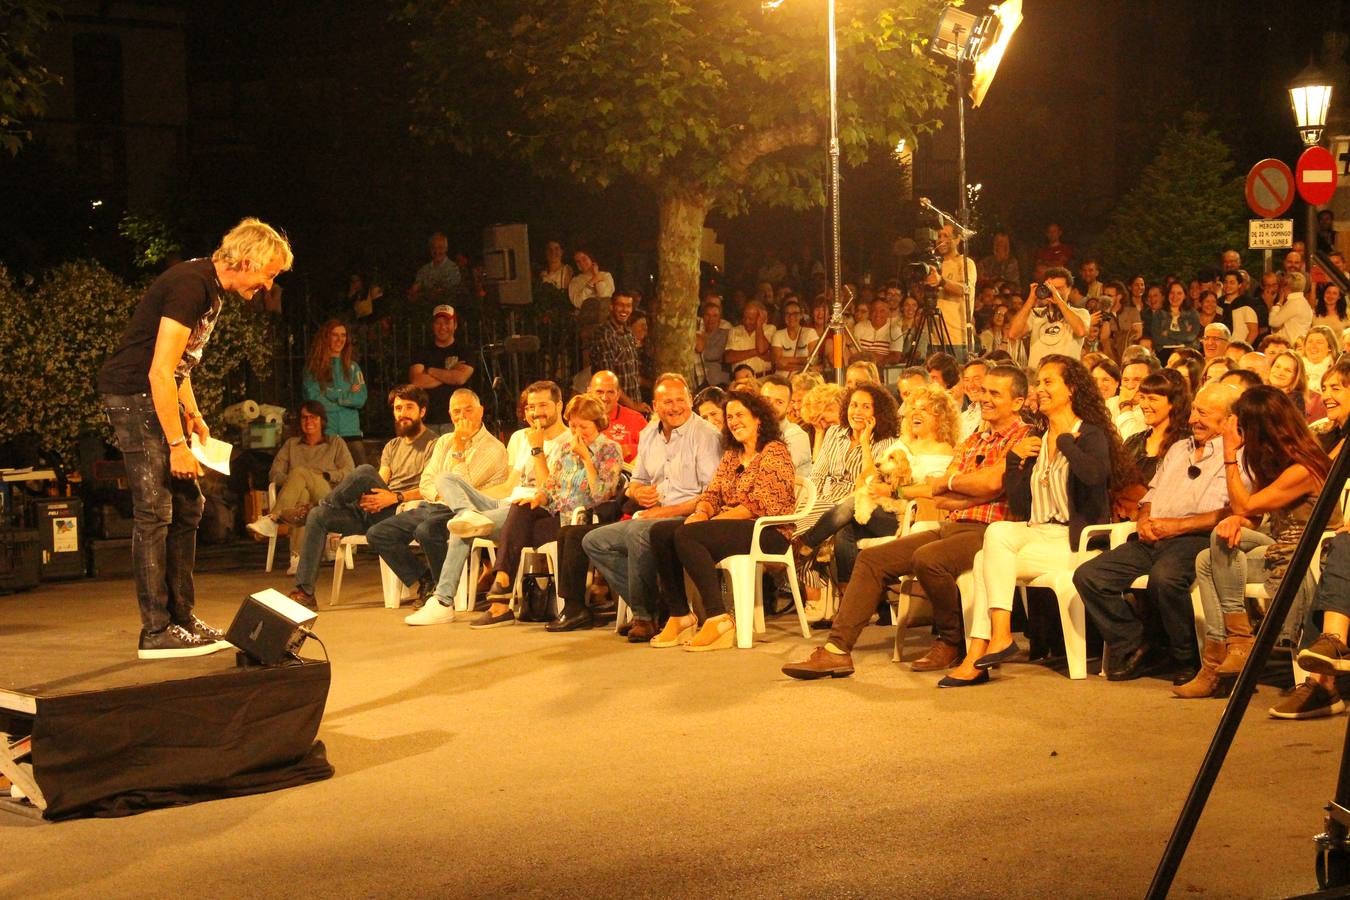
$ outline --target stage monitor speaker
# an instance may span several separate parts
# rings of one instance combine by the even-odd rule
[[[500,304],[521,306],[532,304],[532,275],[529,258],[528,229],[526,224],[501,224],[489,226],[484,229],[484,248],[483,257],[485,282],[493,289]]]
[[[274,589],[266,589],[246,597],[226,634],[226,639],[254,662],[267,666],[276,665],[292,657],[306,638],[309,625],[316,620],[317,614],[292,600]]]

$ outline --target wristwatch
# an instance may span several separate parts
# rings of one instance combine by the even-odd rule
[[[532,456],[537,456],[543,453],[543,447],[533,447],[530,452]]]
[[[396,502],[401,505],[404,501],[404,492],[398,491],[396,494]]]

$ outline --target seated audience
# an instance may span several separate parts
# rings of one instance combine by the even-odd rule
[[[791,455],[779,436],[778,420],[766,399],[746,392],[731,392],[724,411],[723,454],[711,482],[695,502],[692,512],[682,521],[666,518],[655,523],[649,535],[662,596],[670,615],[663,632],[650,642],[652,647],[682,647],[693,652],[731,648],[735,640],[734,616],[726,610],[715,563],[729,556],[747,553],[756,518],[790,514],[795,506],[795,478]],[[787,548],[789,525],[766,530],[761,538],[765,551],[781,552]],[[700,630],[690,608],[683,581],[686,572],[700,594],[706,618]]]
[[[693,401],[693,407],[696,415],[715,427],[720,435],[723,425],[723,409],[727,396],[727,391],[714,386],[709,386],[700,391]]]
[[[667,373],[656,378],[654,402],[657,419],[641,432],[633,476],[626,493],[631,519],[603,524],[564,524],[559,531],[559,593],[565,604],[560,616],[545,629],[554,633],[592,627],[594,617],[585,603],[586,560],[589,556],[616,594],[626,602],[634,617],[627,634],[630,642],[644,642],[653,638],[658,611],[651,607],[657,593],[648,537],[651,526],[658,521],[683,519],[692,509],[695,500],[711,479],[720,457],[720,433],[702,418],[693,415],[687,382],[679,374]]]
[[[569,521],[574,510],[592,507],[614,495],[622,470],[622,456],[618,444],[603,433],[609,425],[603,400],[589,394],[581,394],[569,401],[564,413],[572,438],[567,447],[560,447],[549,461],[548,479],[529,497],[520,497],[514,501],[503,524],[493,571],[493,582],[488,595],[489,609],[471,624],[471,628],[486,629],[515,623],[515,615],[509,605],[520,559],[525,547],[538,547],[559,540],[560,519]],[[558,544],[558,559],[575,559],[571,549]]]
[[[1161,460],[1175,443],[1190,436],[1191,395],[1181,375],[1173,369],[1162,369],[1147,376],[1139,386],[1136,396],[1137,404],[1146,428],[1124,440],[1124,450],[1144,484],[1150,483]]]
[[[937,530],[914,532],[902,538],[861,551],[826,642],[803,660],[783,666],[783,673],[794,678],[846,677],[855,671],[850,653],[890,584],[904,575],[916,576],[931,604],[937,637],[927,654],[910,665],[913,671],[941,671],[954,664],[962,654],[964,628],[956,578],[971,567],[989,524],[1009,517],[1009,509],[1002,485],[1007,450],[1029,432],[1020,415],[1027,391],[1027,378],[1021,369],[1000,364],[987,373],[981,400],[986,427],[962,442],[948,471],[926,483],[927,492],[949,515]]]
[[[631,462],[635,455],[639,435],[647,423],[640,413],[621,403],[620,381],[613,372],[601,370],[594,373],[590,381],[587,392],[604,403],[608,425],[605,431],[606,436],[619,445],[625,462]]]
[[[784,376],[772,373],[761,380],[760,394],[768,401],[779,422],[781,438],[788,447],[793,460],[797,475],[804,478],[811,475],[813,458],[811,440],[801,426],[794,423],[787,418],[791,402],[791,388],[789,380]]]
[[[1104,404],[1108,404],[1113,399],[1117,399],[1121,381],[1121,372],[1118,366],[1107,356],[1089,366],[1085,360],[1083,365],[1088,368],[1102,398]]]
[[[813,460],[819,457],[824,442],[824,438],[830,428],[841,423],[843,402],[845,389],[833,383],[823,383],[808,391],[802,402],[803,429],[811,435]]]
[[[277,522],[283,520],[291,527],[288,535],[290,563],[287,574],[294,574],[298,566],[300,550],[304,543],[304,524],[311,508],[330,493],[332,488],[353,472],[354,464],[345,440],[324,434],[326,410],[318,401],[304,401],[300,406],[296,426],[297,434],[289,438],[276,453],[269,472],[269,483],[279,485],[273,507],[246,527],[258,534],[270,538],[278,536]]]
[[[433,537],[433,545],[444,540],[444,550],[432,550],[444,559],[438,571],[433,564],[432,573],[437,579],[433,593],[420,608],[405,618],[405,623],[412,626],[447,624],[455,620],[454,599],[475,537],[487,537],[497,541],[512,504],[508,498],[519,489],[526,490],[546,482],[548,477],[548,462],[560,448],[570,443],[571,433],[561,422],[561,390],[554,382],[538,381],[525,387],[521,419],[528,424],[511,435],[506,445],[507,471],[505,480],[480,490],[468,483],[463,476],[452,471],[436,475],[434,483],[439,502],[453,512],[454,518],[441,531],[449,534],[445,537]]]
[[[1083,563],[1074,573],[1073,582],[1110,650],[1109,681],[1131,680],[1161,667],[1174,671],[1174,685],[1189,683],[1199,669],[1190,597],[1196,555],[1207,546],[1209,533],[1225,515],[1228,501],[1221,436],[1239,391],[1223,384],[1203,387],[1194,400],[1190,418],[1191,440],[1175,442],[1164,455],[1140,505],[1137,522],[1138,537]],[[1124,594],[1139,576],[1148,575],[1148,587],[1170,643],[1164,659],[1158,660],[1144,640],[1144,626],[1138,612],[1124,599]]]
[[[774,367],[771,341],[776,329],[770,324],[763,302],[752,300],[746,303],[742,311],[742,323],[732,328],[728,334],[724,356],[725,365],[732,368],[734,380],[736,370],[742,365],[749,366],[754,377],[758,378],[771,372]]]
[[[454,430],[438,438],[419,478],[419,503],[369,527],[366,533],[368,544],[405,586],[418,585],[418,606],[423,606],[432,595],[446,558],[449,522],[459,510],[441,502],[437,479],[444,474],[456,474],[471,488],[484,489],[499,483],[506,477],[507,455],[505,447],[483,424],[483,408],[476,393],[461,387],[451,395],[449,403],[450,417]],[[418,541],[427,562],[423,562],[410,546],[413,541]]]
[[[1118,395],[1106,401],[1108,411],[1112,416],[1113,423],[1123,440],[1148,428],[1138,405],[1138,390],[1144,379],[1158,369],[1157,360],[1150,355],[1141,357],[1130,357],[1127,362],[1122,363],[1120,385]]]
[[[808,391],[824,382],[823,378],[813,370],[793,375],[790,380],[791,386],[791,403],[789,408],[788,419],[803,427],[809,437],[815,438],[809,423],[803,419],[801,409],[803,399]]]
[[[1308,382],[1308,390],[1320,393],[1324,374],[1337,359],[1335,333],[1326,326],[1314,325],[1304,338],[1301,355]]]
[[[1192,394],[1196,393],[1201,386],[1201,376],[1203,365],[1203,359],[1198,352],[1188,347],[1180,347],[1174,349],[1166,367],[1176,370],[1182,374]]]
[[[1193,681],[1173,689],[1178,698],[1212,697],[1225,680],[1229,688],[1246,663],[1253,644],[1252,627],[1245,604],[1246,584],[1264,559],[1265,582],[1272,595],[1287,570],[1290,555],[1306,527],[1311,510],[1329,472],[1330,460],[1307,427],[1301,410],[1279,389],[1263,385],[1244,392],[1234,405],[1234,413],[1223,428],[1222,439],[1229,503],[1232,514],[1221,520],[1210,536],[1209,548],[1198,555],[1195,564],[1198,590],[1204,607],[1206,633],[1202,654],[1202,668]],[[1265,530],[1257,530],[1263,516],[1268,518]]]
[[[1273,333],[1277,333],[1291,346],[1306,334],[1314,319],[1313,310],[1304,293],[1308,282],[1304,272],[1287,272],[1275,302],[1271,307],[1268,316],[1269,325]]]
[[[436,437],[423,423],[427,400],[425,390],[411,385],[401,385],[390,391],[389,398],[393,413],[396,436],[385,445],[378,470],[370,465],[359,465],[308,513],[305,523],[305,533],[290,598],[312,610],[318,609],[314,594],[316,578],[328,532],[344,535],[363,534],[373,525],[393,515],[401,502],[420,499],[420,476],[432,453]]]
[[[845,372],[845,390],[849,390],[861,383],[883,384],[877,365],[870,360],[859,359],[849,364]]]
[[[1305,411],[1306,421],[1311,422],[1324,417],[1326,413],[1320,394],[1309,389],[1308,382],[1302,357],[1290,350],[1283,350],[1271,358],[1268,383],[1290,396],[1297,406]]]
[[[939,682],[939,687],[964,687],[988,682],[990,669],[1013,658],[1019,651],[1011,630],[1012,603],[1017,580],[1074,568],[1079,561],[1078,541],[1085,526],[1111,522],[1110,487],[1126,485],[1133,475],[1093,377],[1078,360],[1055,354],[1043,357],[1037,375],[1038,414],[1045,430],[1043,437],[1032,433],[1022,438],[1007,451],[1003,482],[1012,520],[992,523],[985,532],[982,549],[974,558],[975,588],[967,651],[961,664]]]
[[[783,305],[784,326],[775,332],[770,343],[775,371],[782,376],[792,376],[802,370],[807,364],[819,341],[820,337],[814,329],[802,324],[803,314],[800,302],[793,298]]]
[[[1201,379],[1201,386],[1221,380],[1223,376],[1237,367],[1235,363],[1226,356],[1222,356],[1207,361],[1203,369]]]
[[[724,386],[730,379],[724,364],[725,346],[729,328],[723,328],[722,312],[720,302],[704,301],[699,329],[695,336],[695,372],[700,384],[704,386]]]

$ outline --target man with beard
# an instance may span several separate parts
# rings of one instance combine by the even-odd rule
[[[364,534],[372,525],[393,515],[401,502],[420,499],[419,480],[432,452],[437,437],[424,426],[428,395],[422,388],[402,384],[389,393],[397,435],[383,448],[379,469],[366,465],[358,467],[309,513],[294,586],[289,598],[313,610],[317,609],[314,586],[327,534],[334,531],[342,535]]]
[[[550,381],[536,381],[525,389],[525,419],[529,424],[511,435],[506,446],[508,472],[505,481],[481,490],[457,473],[443,473],[435,476],[435,487],[441,504],[454,516],[440,531],[446,536],[439,567],[428,551],[432,572],[438,580],[423,606],[405,618],[405,623],[412,626],[447,624],[455,620],[454,600],[475,537],[489,537],[495,540],[499,537],[517,488],[534,489],[548,480],[550,459],[571,445],[571,433],[561,420],[562,394],[558,385]]]

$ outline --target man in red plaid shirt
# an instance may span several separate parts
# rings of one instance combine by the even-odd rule
[[[964,626],[956,578],[972,568],[975,555],[981,550],[986,526],[1010,517],[1003,489],[1004,460],[1009,448],[1027,434],[1028,427],[1019,416],[1029,388],[1025,374],[1014,366],[1000,365],[987,372],[980,402],[984,427],[961,443],[947,472],[927,484],[905,488],[905,497],[931,496],[949,515],[937,530],[919,532],[861,551],[835,618],[828,641],[804,660],[783,666],[783,673],[795,678],[843,677],[854,673],[851,651],[888,586],[900,578],[912,575],[918,579],[932,606],[937,638],[925,656],[911,664],[913,671],[939,671],[958,663],[964,646]]]

